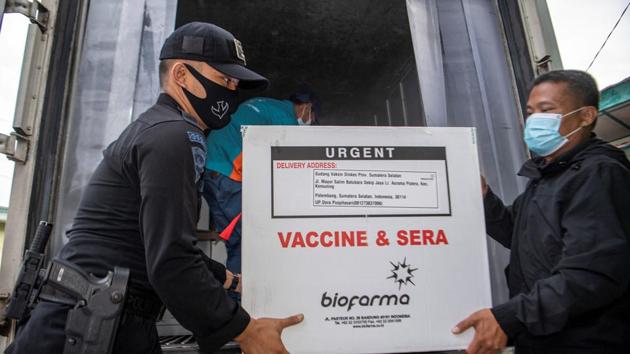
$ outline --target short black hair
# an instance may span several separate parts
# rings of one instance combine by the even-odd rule
[[[159,64],[159,79],[160,87],[162,87],[163,88],[166,81],[168,75],[168,71],[170,70],[172,62],[172,60],[168,59],[164,59],[166,60],[161,60]]]
[[[548,82],[559,83],[566,83],[570,92],[577,100],[581,106],[592,106],[598,108],[599,106],[600,94],[595,80],[591,75],[586,72],[578,70],[555,70],[543,74],[537,77],[533,82],[528,92],[531,93],[532,89],[538,85]]]

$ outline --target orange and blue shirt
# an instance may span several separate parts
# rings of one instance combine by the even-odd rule
[[[207,146],[206,169],[220,173],[236,181],[242,182],[242,144],[241,127],[245,125],[297,125],[297,119],[292,101],[286,100],[281,100],[259,97],[244,101],[232,115],[230,124],[221,129],[211,131],[207,139]]]

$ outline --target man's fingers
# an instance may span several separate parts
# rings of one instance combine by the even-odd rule
[[[458,323],[452,330],[452,333],[457,334],[459,334],[465,331],[469,328],[473,326],[474,326],[475,321],[473,317],[473,315],[472,315]]]
[[[242,293],[242,283],[243,285],[242,277],[240,275],[236,275],[235,278],[238,279],[238,283],[236,287],[235,292],[240,293]]]
[[[224,288],[228,290],[231,285],[234,277],[233,273],[228,270],[226,270],[226,279],[224,283]]]
[[[299,315],[295,315],[284,318],[279,320],[279,324],[281,329],[283,329],[297,324],[303,321],[304,317],[303,314],[297,314]]]
[[[466,351],[467,354],[476,354],[480,352],[481,346],[481,342],[475,338],[469,345]]]

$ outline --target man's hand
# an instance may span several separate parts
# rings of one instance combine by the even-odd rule
[[[224,289],[228,290],[229,289],[237,293],[241,293],[242,291],[242,279],[240,274],[234,274],[228,270],[226,268],[226,280],[223,285]],[[237,282],[235,287],[234,289],[233,285],[235,281]]]
[[[223,285],[224,290],[225,289],[229,289],[231,285],[234,278],[234,274],[230,271],[226,269],[226,279]]]
[[[241,274],[237,274],[236,276],[235,274],[235,278],[238,278],[238,283],[234,291],[237,293],[241,293],[242,292],[242,288],[243,280]]]
[[[469,354],[490,354],[497,353],[506,346],[508,337],[503,331],[492,313],[489,309],[484,309],[474,313],[456,325],[452,332],[455,334],[459,334],[465,331],[471,327],[475,328],[475,334],[473,339],[466,351]]]
[[[240,344],[241,351],[246,354],[289,354],[281,340],[281,334],[284,328],[295,325],[303,321],[304,315],[300,314],[281,319],[271,318],[252,319],[244,331],[234,339]]]

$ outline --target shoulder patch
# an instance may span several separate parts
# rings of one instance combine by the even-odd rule
[[[187,133],[188,137],[191,142],[200,144],[204,146],[205,146],[205,139],[203,135],[197,132],[191,131],[187,131]]]
[[[195,183],[199,182],[199,181],[203,175],[205,169],[206,153],[206,139],[203,134],[195,131],[187,131],[187,135],[188,139],[191,143],[191,151],[194,163],[195,173]]]
[[[195,167],[195,183],[197,183],[201,178],[204,172],[206,155],[205,151],[199,147],[195,146],[191,146],[192,155]]]

